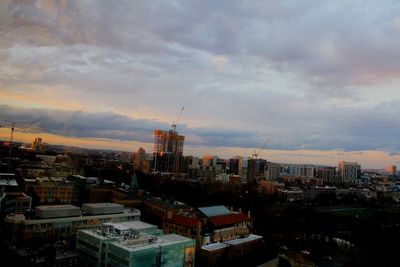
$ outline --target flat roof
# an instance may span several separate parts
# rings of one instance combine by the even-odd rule
[[[113,228],[114,227],[116,229],[121,230],[119,231],[123,231],[131,229],[131,228],[128,227],[124,225],[120,224],[111,224]]]
[[[191,239],[186,237],[175,234],[168,234],[166,235],[160,236],[159,239],[161,239],[169,243],[172,243],[186,241],[191,240]]]
[[[45,210],[49,210],[58,209],[58,210],[65,209],[63,210],[68,209],[77,209],[75,208],[81,209],[77,206],[76,206],[69,204],[64,204],[60,205],[47,205],[39,206],[35,207],[38,209]]]
[[[115,241],[110,243],[109,245],[113,245],[122,248],[122,249],[132,251],[143,250],[147,249],[151,247],[158,247],[163,244],[162,243],[158,238],[146,235],[143,235],[143,233],[140,233],[140,236],[137,238],[130,238],[123,241],[119,239],[115,240]]]
[[[202,246],[201,249],[208,251],[212,251],[216,250],[223,249],[229,246],[233,246],[249,242],[262,239],[264,237],[252,234],[251,234],[247,237],[234,239],[223,242],[213,243],[206,245]]]
[[[102,234],[102,230],[98,229],[84,229],[80,230],[80,231],[100,239],[102,240],[106,239],[113,240],[110,245],[119,247],[125,250],[133,251],[144,250],[153,247],[166,246],[179,243],[184,242],[192,241],[194,246],[194,240],[192,239],[175,234],[170,234],[157,236],[140,231],[143,229],[154,227],[158,227],[141,221],[128,221],[120,223],[103,223],[102,226],[111,226],[116,229],[125,230],[137,230],[137,234],[133,236],[129,234],[119,235],[115,235],[115,233],[111,233],[104,235]]]
[[[67,179],[62,177],[50,177],[50,180],[53,181],[67,181]]]
[[[26,225],[30,225],[44,223],[72,222],[94,219],[117,218],[123,218],[127,220],[132,216],[136,215],[140,215],[140,211],[136,209],[132,209],[128,210],[127,209],[122,213],[105,214],[93,215],[83,215],[67,217],[47,218],[42,218],[26,219],[24,214],[17,214],[13,213],[6,216],[5,221],[8,223],[15,223],[20,222]]]
[[[141,221],[137,220],[138,221],[129,221],[117,223],[106,223],[104,224],[111,225],[115,226],[113,225],[119,224],[129,228],[129,229],[133,229],[138,230],[152,228],[159,228],[155,225],[151,224]]]
[[[101,230],[97,228],[86,228],[84,229],[79,229],[79,232],[84,232],[86,234],[99,239],[103,240],[107,240],[111,238],[113,238],[112,237],[108,235],[104,235],[104,237],[101,233]]]
[[[128,221],[126,222],[114,223],[108,222],[110,223],[103,223],[103,225],[107,226],[111,226],[116,229],[123,231],[132,229],[133,230],[141,230],[151,228],[157,228],[157,226],[140,221]]]
[[[242,238],[233,239],[225,242],[227,244],[232,245],[236,245],[248,242],[262,239],[263,237],[258,235],[250,234],[249,236]]]
[[[279,191],[283,193],[299,193],[299,194],[304,192],[301,190],[294,190],[280,189],[276,190]]]
[[[122,248],[126,250],[133,251],[144,250],[152,247],[167,246],[175,243],[179,243],[192,240],[191,239],[174,234],[170,234],[161,236],[157,236],[150,235],[140,232],[139,238],[129,238],[123,241],[117,239],[115,242],[110,243],[110,245],[114,245]]]
[[[105,202],[107,203],[85,203],[83,204],[87,207],[94,207],[92,208],[97,207],[95,208],[104,207],[119,207],[123,206],[123,205],[116,203],[111,203]]]
[[[1,180],[0,178],[0,185],[18,186],[18,184],[14,178],[10,179],[6,179],[2,178]]]
[[[162,200],[157,198],[152,198],[148,200],[145,200],[145,203],[148,203],[153,204],[166,209],[173,209],[182,207],[183,208],[189,208],[189,206],[188,206],[184,203],[177,201],[170,202],[166,200]]]
[[[36,182],[36,178],[24,178],[22,179],[26,182]]]
[[[205,245],[201,247],[201,249],[209,251],[212,251],[222,249],[228,247],[226,246],[229,246],[224,243],[210,243],[212,244]]]

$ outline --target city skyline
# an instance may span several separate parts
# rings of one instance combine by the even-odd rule
[[[273,163],[284,164],[293,164],[337,167],[339,161],[343,161],[360,163],[364,170],[370,169],[383,170],[389,165],[385,165],[390,159],[384,152],[380,152],[380,160],[376,166],[368,165],[369,160],[376,163],[376,151],[365,151],[359,152],[355,151],[346,153],[336,150],[329,151],[329,156],[326,156],[325,151],[307,150],[300,151],[296,155],[296,151],[261,149],[257,152],[262,156],[258,159],[263,159]],[[139,148],[144,148],[146,153],[153,154],[154,143],[144,143],[127,141],[109,140],[91,138],[83,138],[57,137],[47,134],[43,135],[51,140],[56,140],[56,143],[51,143],[48,145],[62,145],[75,147],[102,150],[109,150],[135,153]],[[189,152],[184,152],[184,156],[194,156],[200,158],[210,155],[215,156],[221,159],[226,160],[237,157],[252,157],[253,149],[243,148],[235,148],[209,147],[205,154],[203,149],[194,148],[189,146]],[[20,133],[26,137],[22,137],[23,141],[17,141],[24,143],[29,146],[32,142],[30,134]],[[367,160],[360,160],[360,155],[364,155]],[[113,144],[113,146],[104,146],[104,142]],[[7,135],[9,132],[7,131],[3,140],[7,141]],[[262,155],[274,155],[273,159],[272,157]],[[322,157],[318,160],[315,160],[316,157]],[[48,139],[42,140],[47,143]],[[130,150],[131,146],[134,150]]]
[[[8,0],[0,3],[0,56],[2,63],[0,70],[0,124],[10,127],[11,122],[27,130],[15,132],[14,140],[31,143],[35,136],[42,136],[47,143],[132,151],[141,146],[152,152],[153,129],[168,130],[177,117],[181,107],[185,106],[177,131],[186,137],[184,155],[214,154],[226,158],[238,155],[249,156],[271,136],[270,142],[260,155],[268,161],[336,165],[339,160],[356,161],[364,167],[384,169],[388,164],[400,165],[400,125],[396,123],[400,108],[400,93],[396,87],[400,74],[398,43],[400,39],[400,6],[396,1],[366,2],[352,1],[345,4],[326,2],[310,3],[306,1],[274,3],[218,1],[150,3],[137,1],[102,2],[84,1],[41,1],[21,3],[17,1]],[[8,140],[10,132],[9,128],[0,128],[0,139]]]

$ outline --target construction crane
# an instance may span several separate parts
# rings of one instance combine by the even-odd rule
[[[161,157],[165,157],[169,160],[168,161],[167,165],[169,166],[169,161],[171,154],[174,154],[176,149],[178,149],[180,137],[177,132],[176,129],[182,115],[182,113],[184,109],[183,105],[180,111],[176,120],[172,122],[171,127],[171,128],[166,135],[162,134],[165,137],[159,137],[162,143],[162,146],[160,142],[161,149],[158,148],[159,144],[158,146],[159,141],[154,141],[158,143],[155,146],[154,167],[154,171],[157,171],[157,167],[158,155],[159,151]],[[157,138],[156,136],[156,140],[158,140]],[[182,141],[183,143],[183,138]]]
[[[174,120],[171,126],[172,126],[172,131],[175,132],[176,132],[176,128],[178,124],[181,117],[182,113],[184,109],[184,106],[183,105],[176,120],[175,122]]]
[[[9,142],[10,155],[11,158],[12,153],[13,137],[15,129],[15,123],[13,122],[12,121],[12,125],[10,129],[11,131]],[[2,125],[0,125],[0,128],[5,128],[8,126]]]
[[[258,157],[261,152],[261,150],[263,150],[266,146],[270,140],[271,138],[270,136],[266,141],[261,148],[257,149],[259,150],[257,152],[255,148],[253,149],[254,153],[252,155],[253,159],[257,160]]]
[[[27,128],[15,127],[15,122],[12,122],[11,127],[7,125],[0,125],[0,128],[6,128],[10,127],[10,138],[8,143],[9,149],[10,157],[12,156],[12,152],[13,144],[14,133],[16,130],[23,131],[27,130]]]

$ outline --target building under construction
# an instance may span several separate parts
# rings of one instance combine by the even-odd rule
[[[178,134],[174,127],[170,131],[156,130],[154,132],[155,139],[154,144],[154,171],[166,172],[171,173],[181,173],[183,166],[183,152],[184,136]]]

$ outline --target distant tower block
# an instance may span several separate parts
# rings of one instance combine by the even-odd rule
[[[393,176],[397,175],[397,169],[395,165],[388,165],[386,169],[386,170],[388,174]]]
[[[173,129],[168,131],[156,130],[154,132],[155,139],[154,144],[154,170],[157,171],[163,172],[178,173],[182,171],[183,161],[183,146],[185,137],[179,134]]]
[[[41,137],[36,137],[34,141],[32,142],[31,149],[35,151],[44,152],[46,149],[46,143],[44,142],[43,141]]]
[[[338,172],[341,177],[341,181],[344,182],[353,182],[360,178],[361,174],[361,168],[360,164],[356,162],[352,162],[340,161],[338,165]]]

